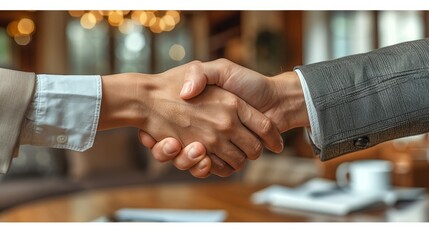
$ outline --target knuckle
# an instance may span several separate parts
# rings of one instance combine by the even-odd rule
[[[238,98],[235,97],[233,98],[229,101],[230,108],[231,107],[234,109],[238,109],[240,105],[240,100]]]
[[[241,170],[244,166],[247,159],[248,158],[244,155],[243,155],[237,159],[237,166],[234,167],[234,168],[236,171]]]
[[[219,171],[223,169],[226,169],[227,167],[226,163],[222,161],[217,161],[213,163],[213,168],[217,171]]]
[[[227,177],[233,174],[234,173],[234,169],[228,164],[224,161],[220,159],[215,155],[214,154],[210,154],[210,158],[212,159],[212,166],[209,173],[214,174],[220,177]]]
[[[258,158],[259,156],[262,152],[263,148],[263,144],[259,141],[256,141],[255,145],[254,146],[255,154],[256,152],[257,156]]]
[[[227,155],[230,157],[227,162],[234,170],[239,170],[242,168],[243,168],[245,161],[246,163],[247,157],[247,156],[241,152],[235,150],[227,152]]]
[[[253,146],[250,151],[248,158],[252,160],[254,160],[258,158],[261,154],[263,149],[263,146],[261,142],[257,141],[253,144]]]
[[[270,119],[266,118],[261,122],[261,132],[263,136],[266,136],[267,135],[273,130],[274,126]]]
[[[199,66],[203,63],[199,60],[194,60],[190,62],[189,65],[190,66]]]
[[[216,134],[211,134],[205,137],[205,139],[204,144],[207,149],[213,151],[215,147],[219,142]]]
[[[227,65],[231,63],[228,59],[224,58],[220,58],[214,61],[218,62],[219,64],[226,65]]]
[[[223,120],[219,122],[218,128],[220,131],[227,132],[232,131],[230,130],[234,129],[234,125],[235,125],[233,121],[231,119],[227,118],[228,119],[223,119]]]

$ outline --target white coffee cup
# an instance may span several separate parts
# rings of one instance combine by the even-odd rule
[[[352,193],[361,194],[376,194],[385,192],[391,189],[391,174],[393,167],[391,162],[384,160],[362,160],[348,163],[350,162],[343,163],[337,168],[336,173],[337,182],[338,186],[348,190]],[[349,175],[349,178],[346,176]]]

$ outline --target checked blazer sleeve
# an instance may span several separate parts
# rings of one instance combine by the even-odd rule
[[[319,155],[321,160],[327,160],[348,153],[368,148],[385,141],[402,137],[424,133],[429,131],[429,38],[415,41],[407,42],[375,50],[368,53],[354,55],[334,60],[296,67],[301,71],[308,85],[312,100],[315,106],[320,129],[321,144],[320,149],[314,146],[315,152]]]

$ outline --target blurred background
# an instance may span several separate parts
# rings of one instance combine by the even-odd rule
[[[429,12],[422,11],[154,11],[133,10],[129,11],[0,11],[0,67],[49,74],[108,74],[124,72],[158,73],[196,59],[206,61],[223,57],[267,75],[273,75],[292,70],[294,66],[316,62],[369,51],[373,49],[405,41],[424,38],[429,35]],[[320,162],[313,154],[304,129],[295,129],[283,134],[286,146],[282,154],[276,155],[266,150],[258,161],[248,162],[244,170],[228,178],[211,177],[205,180],[195,179],[188,173],[177,170],[170,163],[160,164],[151,159],[150,153],[138,143],[135,128],[98,132],[94,147],[84,153],[62,150],[28,146],[21,146],[19,158],[14,159],[9,174],[0,177],[0,210],[37,199],[85,190],[136,184],[147,184],[186,181],[241,181],[257,183],[277,183],[294,186],[314,177],[335,178],[335,169],[342,162],[363,159],[386,159],[394,162],[393,181],[396,186],[429,187],[429,183],[425,177],[429,171],[429,152],[427,136],[423,135],[387,142],[367,150],[343,156],[325,163]]]

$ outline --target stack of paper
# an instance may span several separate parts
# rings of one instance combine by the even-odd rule
[[[335,182],[324,179],[317,178],[309,181],[297,188],[290,188],[277,185],[274,185],[255,193],[252,196],[252,201],[257,204],[262,204],[266,203],[279,207],[284,207],[293,209],[310,211],[335,215],[345,215],[351,212],[359,210],[380,202],[391,204],[397,201],[405,198],[409,199],[418,197],[425,189],[414,189],[396,188],[391,191],[377,194],[354,194],[337,187]]]
[[[119,210],[115,212],[115,218],[119,221],[139,221],[162,222],[220,222],[225,220],[227,215],[226,211],[220,210],[196,210],[174,209],[137,209],[125,208]]]
[[[92,221],[95,222],[139,222],[221,222],[225,220],[227,216],[227,212],[223,210],[198,210],[176,209],[161,209],[137,208],[139,209],[131,208],[124,208],[116,211],[113,216],[109,217],[105,216],[100,217]]]

